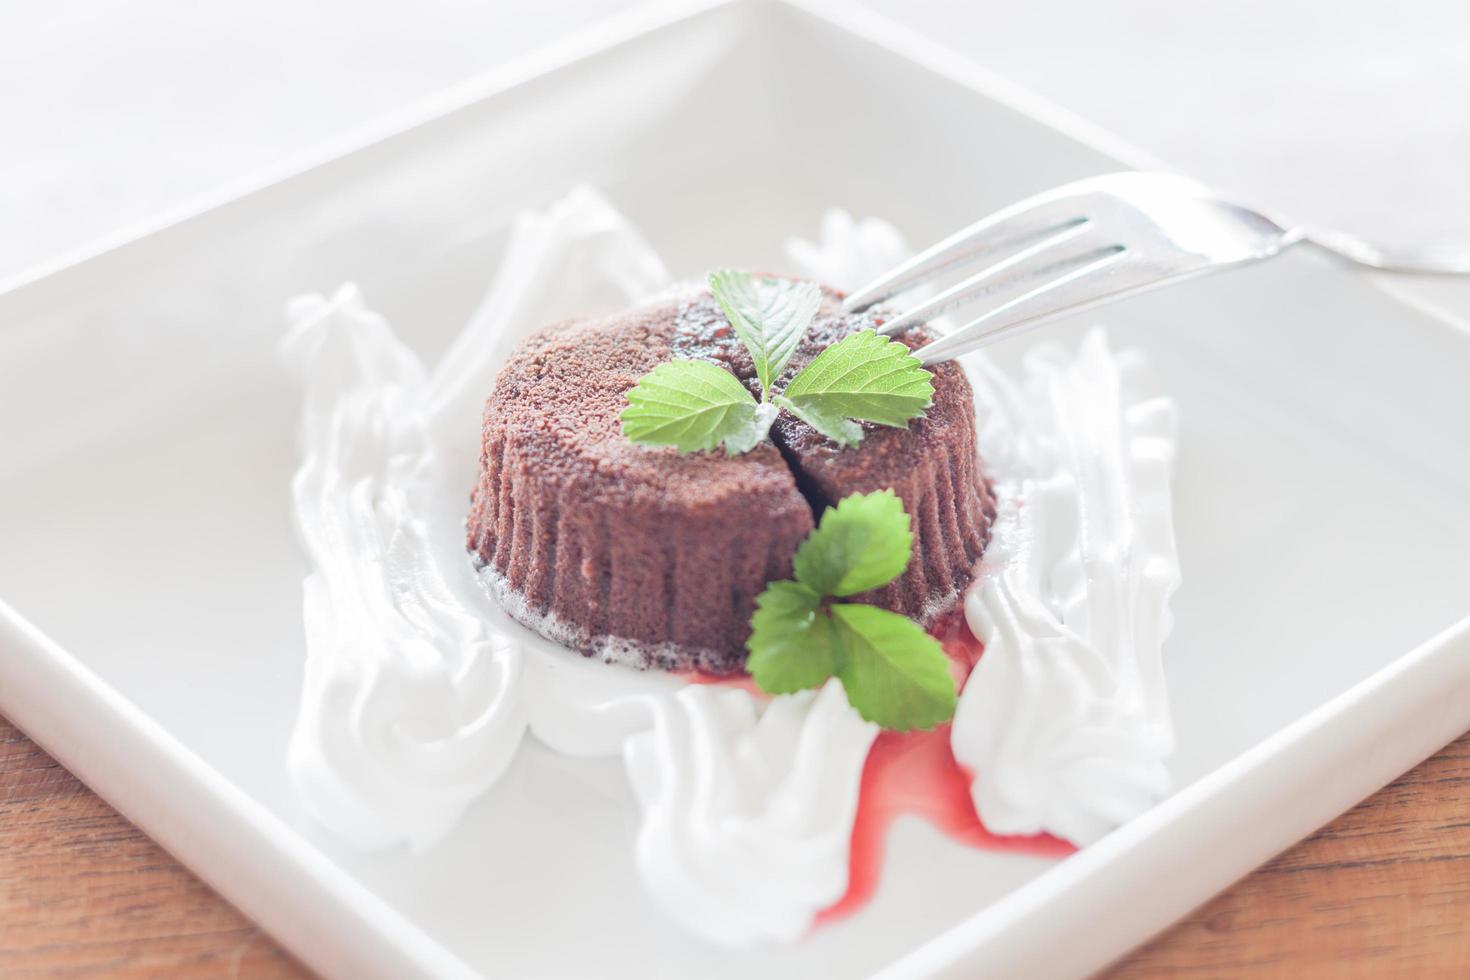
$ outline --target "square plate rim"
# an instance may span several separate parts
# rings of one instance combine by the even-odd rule
[[[1095,901],[1139,881],[1145,852],[1160,848],[1204,866],[1134,912],[1134,927],[1073,945],[1056,968],[1094,971],[1192,909],[1248,870],[1293,843],[1433,752],[1470,726],[1470,619],[1469,615],[1164,801],[1144,815],[881,970],[881,977],[925,977],[979,965],[1001,972],[1028,968],[1038,939],[1060,930],[1073,935],[1095,916]],[[14,653],[0,676],[0,710],[98,793],[313,968],[327,975],[466,976],[482,975],[330,860],[0,598],[0,648]],[[844,0],[656,0],[619,13],[269,169],[189,200],[121,231],[0,281],[0,303],[83,274],[99,260],[403,135],[637,39],[724,8],[788,8],[889,51],[1134,169],[1169,169],[1148,153],[901,24]],[[1201,832],[1228,824],[1214,804],[1226,797],[1264,807],[1296,802],[1295,818],[1258,840],[1250,857],[1222,861],[1200,852]],[[1326,766],[1357,758],[1390,725],[1411,732],[1392,753],[1379,752],[1302,806],[1292,788]],[[1378,276],[1363,276],[1393,301],[1470,337],[1470,324],[1443,309],[1410,297]],[[117,736],[99,750],[71,750],[100,727]],[[117,775],[141,758],[154,767],[130,779]],[[294,909],[278,899],[283,879],[292,885]],[[273,860],[288,873],[280,879],[258,873]],[[312,915],[300,915],[300,907],[313,898],[323,900]],[[324,931],[352,943],[322,943]],[[1363,711],[1371,711],[1375,723],[1362,725]]]

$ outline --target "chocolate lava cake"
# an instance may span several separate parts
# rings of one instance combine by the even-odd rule
[[[742,669],[754,600],[771,580],[790,577],[792,556],[822,510],[851,493],[893,488],[913,518],[914,556],[902,577],[862,599],[928,623],[965,588],[988,539],[995,504],[977,458],[972,390],[961,368],[952,362],[933,367],[934,404],[905,430],[864,423],[865,437],[857,447],[841,448],[807,425],[783,412],[765,444],[734,458],[719,450],[680,455],[674,448],[634,445],[622,435],[619,417],[641,375],[674,358],[702,358],[721,363],[757,392],[754,365],[710,293],[691,292],[612,317],[569,320],[531,335],[508,359],[485,406],[481,473],[468,519],[468,546],[490,590],[512,616],[540,634],[590,656],[642,666],[729,673]],[[838,293],[827,290],[814,325],[782,375],[788,380],[825,347],[851,332],[876,324],[872,314],[843,315]],[[897,337],[913,349],[929,339],[920,327]]]

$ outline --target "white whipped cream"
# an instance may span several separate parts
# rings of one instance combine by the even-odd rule
[[[1102,331],[1092,330],[1074,355],[1050,344],[1029,353],[1025,380],[1016,385],[983,361],[970,366],[983,419],[979,438],[996,483],[999,514],[978,578],[965,595],[965,615],[986,650],[961,695],[951,734],[956,759],[975,774],[971,795],[988,829],[1005,834],[1048,832],[1081,845],[1095,840],[1162,799],[1172,787],[1164,761],[1173,749],[1173,731],[1163,673],[1162,645],[1170,625],[1168,601],[1181,580],[1171,518],[1170,480],[1176,445],[1174,404],[1168,400],[1131,398],[1124,379],[1136,362],[1112,357]]]
[[[386,321],[365,309],[356,287],[343,286],[331,300],[302,296],[290,305],[291,330],[281,345],[282,356],[307,389],[300,431],[303,460],[292,484],[298,536],[313,567],[302,587],[308,656],[301,704],[289,751],[289,766],[306,806],[318,819],[361,847],[379,847],[401,840],[419,851],[451,829],[464,808],[500,776],[522,735],[521,659],[452,592],[453,574],[436,551],[432,521],[444,518],[446,480],[440,479],[424,406],[431,390],[419,360],[396,339]]]
[[[774,698],[763,711],[753,696],[741,689],[692,685],[658,703],[655,727],[626,741],[624,759],[645,815],[637,839],[638,864],[644,875],[659,882],[659,897],[666,910],[690,930],[703,935],[717,929],[722,943],[794,942],[809,930],[815,912],[837,903],[847,888],[851,831],[857,808],[862,768],[878,727],[861,719],[849,704],[839,681],[831,679],[819,690]]]
[[[613,310],[671,287],[662,263],[635,230],[597,193],[580,188],[546,212],[518,218],[488,297],[431,373],[352,287],[293,301],[281,356],[305,387],[300,466],[292,487],[298,531],[312,568],[303,586],[308,654],[303,695],[287,761],[305,806],[320,823],[362,848],[430,848],[500,776],[528,730],[556,752],[583,757],[621,755],[642,811],[636,863],[649,894],[679,923],[708,941],[732,946],[795,941],[847,890],[848,850],[863,765],[877,728],[856,716],[835,680],[819,691],[767,699],[739,687],[690,685],[676,676],[604,665],[573,654],[517,624],[481,591],[464,547],[464,500],[476,476],[482,404],[507,353],[533,328],[588,309]],[[1082,544],[1077,501],[1104,500],[1133,514],[1138,488],[1163,495],[1144,507],[1153,541],[1168,537],[1167,485],[1134,464],[1135,479],[1093,488],[1091,443],[1055,450],[1064,416],[1024,406],[1024,394],[987,370],[980,390],[996,400],[982,439],[991,458],[1006,461],[1007,521],[1045,497],[1025,481],[1075,471],[1084,490],[1071,503],[1045,504],[1050,549],[1032,559],[1024,544],[1001,544],[1022,568],[1064,568],[1033,588],[1033,571],[1009,583],[1006,563],[969,597],[971,622],[991,646],[984,659],[1012,710],[979,709],[976,679],[967,686],[955,732],[955,750],[981,773],[975,788],[985,819],[1066,832],[1066,821],[1096,827],[1134,813],[1129,805],[1167,784],[1111,776],[1109,744],[1136,744],[1140,718],[1168,719],[1152,641],[1163,633],[1110,591],[1093,598],[1083,578],[1096,551]],[[908,248],[891,225],[829,212],[818,243],[789,242],[792,259],[809,276],[851,288],[906,256]],[[1009,621],[971,610],[990,594],[1031,599],[1061,595],[1046,617]],[[1088,653],[1073,669],[1044,663],[1060,620]],[[1097,737],[1035,730],[1063,709]],[[1060,754],[1079,745],[1099,764],[1067,767]],[[1106,524],[1107,542],[1142,539]],[[1101,404],[1091,394],[1070,409],[1085,415]],[[1098,340],[1093,372],[1112,364]],[[1026,426],[1051,426],[1029,441],[1016,436]],[[1006,686],[1018,673],[1036,681],[1026,690]],[[1108,588],[1137,587],[1144,570]],[[1128,414],[1144,436],[1147,412]]]

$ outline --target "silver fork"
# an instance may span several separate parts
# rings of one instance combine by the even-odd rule
[[[982,301],[993,304],[982,315],[914,352],[925,365],[948,360],[1049,320],[1209,272],[1267,259],[1299,241],[1310,240],[1359,263],[1379,265],[1329,239],[1319,240],[1300,227],[1283,227],[1264,215],[1225,199],[1196,181],[1164,173],[1125,172],[1085,179],[1039,194],[993,214],[952,235],[849,296],[843,302],[848,312],[858,312],[915,287],[979,265],[981,269],[902,314],[885,320],[879,332],[891,334],[954,309]]]

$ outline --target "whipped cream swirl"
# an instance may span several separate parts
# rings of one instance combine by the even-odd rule
[[[1170,625],[1168,601],[1181,580],[1171,517],[1170,479],[1176,448],[1176,412],[1171,400],[1132,398],[1124,381],[1138,367],[1137,358],[1114,359],[1101,330],[1092,330],[1075,355],[1049,344],[1029,353],[1024,381],[1016,385],[982,359],[970,366],[984,420],[979,437],[996,482],[999,515],[978,578],[965,595],[965,618],[986,649],[960,698],[951,734],[956,759],[975,773],[971,796],[989,830],[1009,834],[1051,833],[1080,845],[1091,842],[1150,807],[1171,790],[1166,760],[1174,740],[1162,662],[1162,645]]]
[[[281,347],[282,357],[307,388],[299,436],[304,454],[292,486],[297,533],[313,566],[303,585],[307,659],[301,704],[289,751],[289,766],[306,807],[316,818],[359,846],[373,848],[401,840],[417,851],[435,842],[454,825],[463,809],[497,778],[511,759],[522,734],[522,660],[457,597],[433,539],[433,523],[444,516],[446,501],[423,405],[431,391],[420,361],[396,339],[386,321],[365,309],[356,287],[344,286],[329,300],[316,296],[297,298],[288,309],[291,328]]]
[[[809,930],[815,912],[836,903],[846,891],[851,832],[856,813],[862,768],[878,727],[861,719],[849,704],[839,681],[831,678],[820,690],[773,698],[764,710],[746,690],[693,685],[657,703],[655,727],[628,740],[624,749],[628,771],[645,815],[637,839],[638,866],[645,876],[661,883],[658,894],[665,909],[691,931],[702,934],[716,928],[723,943],[795,942]]]

